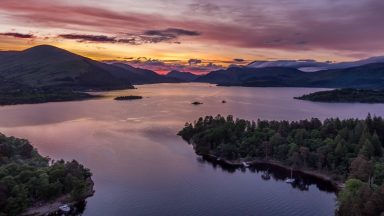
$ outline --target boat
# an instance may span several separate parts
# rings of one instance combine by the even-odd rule
[[[246,162],[242,162],[243,167],[249,167],[250,165]]]
[[[290,184],[294,182],[296,180],[294,179],[293,178],[293,171],[291,167],[291,177],[286,179],[285,181],[286,183],[290,183]]]
[[[66,205],[59,206],[59,210],[65,213],[67,213],[71,211],[71,209],[69,205],[65,204]]]
[[[262,179],[267,180],[268,180],[272,177],[271,176],[269,172],[269,169],[266,171],[261,175]]]

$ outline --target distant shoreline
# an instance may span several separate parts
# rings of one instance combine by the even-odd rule
[[[0,91],[0,106],[10,106],[14,105],[33,104],[37,104],[53,102],[59,102],[80,101],[100,98],[103,96],[98,95],[94,95],[84,92],[66,91],[40,90],[35,91],[24,91],[4,92]]]

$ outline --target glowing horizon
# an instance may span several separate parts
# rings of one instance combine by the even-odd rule
[[[319,61],[348,61],[384,54],[382,40],[384,33],[381,22],[384,18],[384,2],[377,0],[360,1],[356,0],[342,0],[336,1],[326,0],[309,2],[305,0],[278,1],[256,0],[225,1],[213,0],[208,1],[198,0],[177,1],[173,0],[148,0],[143,2],[117,0],[107,1],[80,0],[73,3],[63,0],[26,0],[22,1],[2,0],[0,7],[0,50],[21,50],[43,44],[53,45],[96,60],[109,60],[124,61],[144,67],[153,68],[158,72],[179,68],[196,72],[205,72],[235,64],[243,65],[256,60],[298,59],[313,59]]]

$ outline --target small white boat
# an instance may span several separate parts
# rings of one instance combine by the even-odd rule
[[[294,179],[293,178],[293,171],[291,168],[291,177],[286,179],[285,182],[290,184],[294,182],[296,180]]]
[[[242,165],[245,167],[249,167],[250,165],[246,162],[242,162]]]
[[[267,180],[271,179],[271,176],[269,172],[268,171],[268,170],[261,175],[262,179]]]
[[[69,205],[66,204],[59,207],[60,212],[61,211],[65,213],[71,212],[70,211],[71,209]]]
[[[296,180],[295,179],[289,178],[284,181],[287,183],[292,183]]]

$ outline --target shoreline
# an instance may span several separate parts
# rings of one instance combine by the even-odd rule
[[[90,188],[86,194],[81,199],[77,200],[72,200],[69,194],[64,195],[57,198],[51,201],[43,202],[39,202],[26,209],[24,213],[21,214],[21,216],[37,216],[48,215],[60,212],[60,211],[59,207],[65,204],[69,205],[71,207],[71,211],[73,210],[73,206],[74,206],[79,203],[94,195],[95,191],[93,188],[94,187],[94,183],[90,178]]]
[[[49,99],[45,101],[43,101],[35,100],[34,98],[30,98],[30,101],[24,101],[20,100],[11,102],[5,102],[0,100],[0,107],[12,106],[23,105],[32,105],[50,103],[71,102],[81,101],[92,100],[100,99],[106,96],[98,95],[94,95],[86,93],[84,93],[89,95],[84,95],[83,97],[67,99],[68,98],[62,99]]]
[[[268,160],[256,159],[240,161],[241,160],[231,160],[223,159],[211,154],[205,154],[199,156],[207,157],[216,161],[219,163],[223,163],[230,166],[237,167],[243,167],[243,161],[251,166],[260,165],[265,165],[278,167],[286,170],[289,171],[292,169],[295,172],[310,176],[329,183],[337,190],[337,192],[344,188],[344,181],[339,181],[333,180],[329,175],[322,173],[317,172],[319,171],[302,169],[292,168],[289,166],[285,165],[278,161],[272,160]]]

